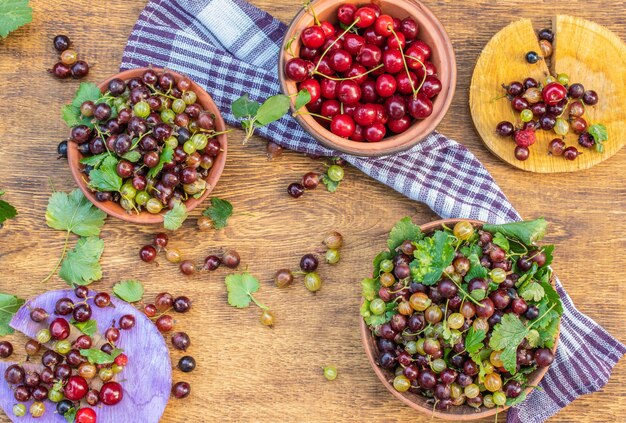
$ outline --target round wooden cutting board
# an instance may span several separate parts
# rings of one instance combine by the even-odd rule
[[[589,168],[613,156],[626,142],[626,46],[618,36],[602,26],[577,17],[559,15],[552,21],[555,38],[550,70],[543,59],[533,65],[526,63],[525,54],[529,51],[541,52],[531,20],[523,19],[512,23],[496,34],[485,47],[478,60],[473,75],[470,90],[470,109],[475,126],[484,143],[496,155],[511,165],[527,171],[543,173],[568,172]],[[582,83],[586,88],[597,91],[600,99],[596,106],[588,107],[584,117],[589,124],[602,123],[608,128],[609,140],[604,143],[605,151],[601,153],[579,146],[577,141],[578,136],[571,132],[566,136],[566,144],[575,146],[583,153],[574,162],[548,154],[548,143],[558,136],[552,131],[537,130],[537,143],[530,147],[530,159],[521,162],[514,157],[515,144],[512,139],[498,136],[495,131],[497,124],[505,119],[519,125],[519,113],[514,112],[507,98],[499,98],[505,93],[501,85],[531,77],[541,82],[550,74],[567,73],[570,77],[570,81]]]

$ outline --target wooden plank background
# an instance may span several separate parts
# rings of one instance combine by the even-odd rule
[[[158,229],[127,224],[110,218],[102,232],[107,246],[103,257],[104,279],[93,286],[105,290],[121,279],[133,277],[144,281],[149,299],[162,289],[194,298],[193,312],[177,318],[177,328],[189,332],[192,342],[190,353],[198,360],[198,370],[186,376],[175,370],[174,381],[186,379],[193,385],[191,398],[170,401],[162,422],[257,421],[358,421],[362,422],[431,421],[395,400],[378,383],[362,349],[358,333],[359,279],[370,272],[370,259],[380,250],[393,221],[410,214],[420,223],[437,218],[426,206],[409,200],[351,168],[338,192],[333,195],[319,189],[296,201],[287,196],[285,188],[307,171],[323,170],[323,163],[289,152],[280,159],[268,163],[260,138],[241,146],[242,132],[231,134],[228,165],[214,194],[234,203],[235,214],[226,230],[216,233],[199,233],[194,226],[199,209],[171,239],[171,244],[197,260],[223,246],[239,250],[243,265],[264,282],[258,297],[276,312],[277,326],[270,330],[258,324],[259,309],[235,310],[227,305],[222,270],[185,277],[162,258],[160,267],[139,262],[137,251]],[[45,226],[44,211],[52,188],[67,191],[75,188],[65,161],[56,159],[55,145],[68,134],[58,109],[70,100],[79,83],[75,81],[58,81],[45,73],[58,58],[51,44],[54,34],[67,33],[82,57],[94,66],[87,80],[98,82],[117,70],[128,34],[146,1],[140,0],[80,1],[32,0],[34,22],[0,42],[0,69],[2,116],[0,123],[0,186],[8,191],[7,199],[17,206],[21,215],[0,231],[0,291],[27,297],[65,285],[59,278],[41,283],[61,252],[64,235]],[[532,18],[538,28],[547,25],[553,13],[573,13],[605,25],[626,39],[625,1],[580,1],[474,1],[442,0],[426,1],[447,28],[456,49],[459,75],[456,98],[439,130],[469,147],[483,162],[525,218],[545,216],[552,224],[546,241],[557,244],[555,268],[578,307],[626,343],[624,270],[626,179],[622,176],[626,160],[625,150],[593,169],[573,174],[538,175],[517,170],[497,160],[484,147],[474,131],[468,111],[468,88],[473,66],[482,47],[496,31],[520,16]],[[342,262],[332,269],[322,265],[323,289],[315,295],[307,292],[300,281],[284,291],[274,288],[270,280],[275,269],[282,267],[296,268],[301,255],[316,248],[326,230],[339,230],[346,238]],[[556,422],[613,422],[626,420],[626,363],[621,361],[602,392],[580,398],[550,420]],[[253,2],[287,22],[299,9],[299,1],[257,0]],[[324,380],[319,366],[332,363],[339,368],[339,378],[332,383]],[[23,344],[23,336],[12,337]]]

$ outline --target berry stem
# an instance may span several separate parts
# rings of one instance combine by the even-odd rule
[[[303,6],[313,17],[316,25],[320,26],[322,24],[321,23],[318,18],[313,7],[311,7],[311,0],[306,0]]]
[[[54,268],[52,270],[46,277],[42,282],[43,283],[47,282],[56,272],[63,260],[67,251],[69,239],[70,231],[68,230],[66,234],[64,245],[61,256]]]
[[[297,112],[293,114],[294,117],[300,115],[308,115],[323,119],[325,120],[332,121],[332,118],[331,118],[321,115],[315,113],[307,112],[305,113]]]
[[[343,33],[334,40],[326,49],[320,57],[318,61],[316,66],[313,71],[312,74],[316,74],[318,70],[321,61],[337,42],[355,26],[360,20],[360,18],[357,18],[352,24],[345,29]]]
[[[357,75],[349,77],[343,78],[337,78],[329,76],[328,76],[320,72],[316,71],[313,72],[314,75],[319,75],[327,79],[335,81],[354,80],[373,72],[385,66],[383,65],[385,64],[381,64],[367,71]]]
[[[257,301],[254,296],[250,293],[248,293],[249,296],[254,303],[259,307],[264,310],[269,310],[269,307],[266,306]]]

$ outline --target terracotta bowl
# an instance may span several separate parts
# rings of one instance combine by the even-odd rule
[[[508,406],[489,409],[482,406],[479,411],[467,405],[452,407],[446,412],[434,410],[432,404],[427,404],[427,398],[415,393],[397,391],[393,386],[394,373],[382,368],[375,362],[379,352],[371,330],[360,316],[360,327],[361,339],[370,363],[379,380],[391,394],[410,407],[427,415],[445,420],[460,421],[476,420],[492,416],[509,408]],[[465,219],[444,219],[425,224],[420,227],[423,232],[427,234],[446,226],[451,227],[456,223],[462,220],[470,221],[476,229],[482,227],[483,222]],[[550,367],[539,368],[528,376],[528,386],[537,386]],[[556,353],[560,332],[560,328],[552,351]],[[527,388],[525,393],[529,394],[532,388]]]
[[[387,137],[380,142],[374,143],[352,141],[335,135],[317,122],[312,116],[304,114],[295,117],[305,130],[321,143],[330,148],[354,155],[365,156],[382,156],[400,152],[408,149],[421,141],[435,129],[444,117],[452,101],[454,95],[457,75],[455,54],[449,38],[443,26],[430,10],[418,0],[375,0],[384,13],[402,19],[409,16],[416,20],[420,29],[418,38],[432,47],[431,60],[437,68],[443,91],[433,100],[433,114],[423,121],[417,121],[404,133]],[[284,70],[286,62],[292,58],[286,48],[287,44],[293,37],[297,36],[291,48],[295,55],[299,54],[301,43],[299,36],[303,29],[313,24],[313,16],[303,9],[295,17],[289,26],[283,40],[279,58],[278,74],[282,92],[288,95],[295,94],[298,90],[295,82],[285,77]],[[340,4],[349,3],[361,5],[367,2],[361,0],[314,0],[309,4],[315,11],[319,19],[337,23],[336,12]]]
[[[97,207],[108,214],[128,222],[144,224],[154,224],[163,222],[163,214],[152,214],[146,211],[142,211],[138,213],[129,213],[117,203],[112,201],[101,202],[96,200],[95,193],[88,188],[87,183],[88,178],[80,171],[84,166],[79,161],[84,157],[78,150],[77,144],[70,142],[68,146],[68,160],[72,176],[85,196]],[[185,202],[188,212],[192,210],[205,200],[217,183],[223,171],[225,165],[227,152],[227,137],[225,133],[217,136],[223,151],[217,156],[211,169],[206,179],[208,186],[203,195],[196,199],[192,197]],[[209,94],[192,80],[192,89],[197,95],[197,101],[204,109],[215,115],[215,131],[222,132],[226,130],[225,124],[218,108]],[[112,76],[98,85],[102,92],[106,91],[109,81],[115,78],[119,78],[125,81],[142,75],[148,68],[138,68],[125,71]],[[178,82],[184,76],[167,69]],[[163,69],[153,68],[157,73],[161,73]]]

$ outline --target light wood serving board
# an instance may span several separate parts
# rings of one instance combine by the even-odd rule
[[[626,46],[619,37],[607,29],[590,21],[566,15],[557,15],[553,21],[555,39],[550,70],[543,59],[532,66],[525,61],[526,51],[540,51],[536,33],[530,20],[524,19],[512,23],[496,34],[485,47],[478,60],[473,75],[470,90],[470,107],[474,124],[485,145],[497,156],[513,166],[527,171],[543,173],[570,172],[589,168],[613,156],[626,142]],[[512,139],[498,136],[495,131],[497,124],[505,119],[519,125],[519,114],[514,112],[507,98],[499,98],[505,93],[501,85],[531,77],[543,82],[551,70],[551,74],[565,73],[569,75],[571,83],[580,82],[587,88],[598,92],[600,101],[595,107],[588,107],[584,117],[590,124],[601,123],[607,126],[609,139],[605,144],[605,152],[601,153],[578,146],[577,137],[572,131],[566,137],[566,144],[575,146],[584,153],[573,162],[548,154],[548,143],[558,136],[552,131],[537,130],[537,143],[530,147],[530,159],[521,162],[514,157],[514,143]]]

